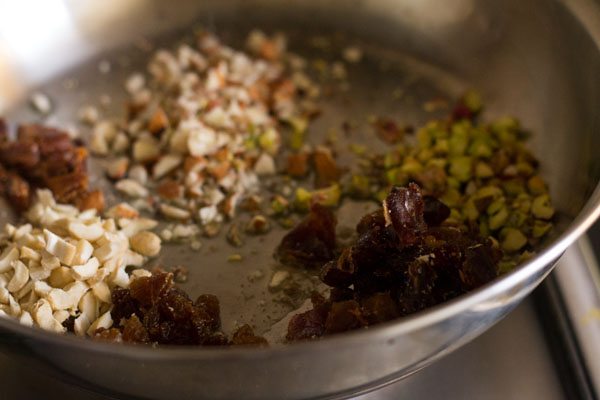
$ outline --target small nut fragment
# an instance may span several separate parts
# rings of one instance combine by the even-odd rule
[[[18,291],[23,288],[29,279],[29,271],[26,265],[19,260],[13,262],[14,275],[7,286],[8,292],[14,293]]]
[[[137,198],[144,197],[148,196],[148,190],[138,182],[132,179],[122,179],[116,183],[115,188],[128,196]]]
[[[101,301],[105,303],[111,303],[111,295],[110,290],[108,286],[105,282],[101,281],[100,281],[96,283],[91,287],[92,291],[97,298]]]
[[[182,156],[175,154],[168,154],[161,157],[158,162],[154,165],[153,170],[153,178],[157,180],[161,178],[166,175],[181,164],[182,160]]]
[[[183,209],[173,206],[165,204],[161,204],[160,209],[161,213],[167,217],[174,219],[181,220],[185,220],[191,218],[191,213],[187,210]]]
[[[131,219],[139,217],[139,212],[135,208],[131,207],[128,203],[123,202],[116,205],[111,208],[106,212],[106,216],[110,218],[116,219],[125,218]]]
[[[88,241],[93,242],[99,239],[104,233],[104,228],[100,222],[89,224],[85,224],[79,221],[71,221],[68,225],[68,229],[70,234],[75,237],[80,239],[84,239]]]
[[[79,280],[86,280],[92,278],[96,273],[100,265],[98,259],[92,256],[85,264],[80,265],[76,265],[72,267],[72,275],[74,279]]]
[[[109,163],[106,168],[106,172],[109,177],[116,180],[121,179],[126,175],[129,164],[129,157],[121,157],[113,160]]]
[[[93,322],[90,326],[87,331],[87,334],[91,336],[99,329],[102,328],[107,329],[111,327],[113,323],[113,322],[110,311],[108,311],[102,315]]]
[[[160,154],[160,149],[159,144],[156,140],[151,137],[146,136],[139,139],[133,144],[133,152],[132,150],[133,159],[137,162],[144,163],[156,159]]]
[[[169,123],[168,117],[164,110],[159,106],[155,111],[148,123],[148,129],[153,135],[158,135],[164,131],[168,127]]]
[[[40,327],[44,329],[62,333],[66,330],[54,317],[50,303],[45,299],[39,299],[34,305],[32,309],[32,314],[35,321]]]
[[[76,247],[73,245],[67,242],[58,236],[46,229],[43,230],[46,244],[45,249],[47,252],[55,256],[64,264],[70,265],[75,257],[76,251]]]
[[[269,284],[269,288],[271,289],[275,289],[281,286],[282,283],[289,278],[290,274],[288,271],[283,271],[279,270],[281,271],[276,271],[273,275]]]
[[[255,215],[248,223],[245,228],[245,231],[250,234],[258,235],[267,233],[271,227],[269,222],[265,216],[261,215]]]
[[[0,273],[6,272],[11,268],[14,261],[18,260],[19,256],[19,251],[16,247],[12,246],[13,247],[8,247],[4,250],[0,256]]]
[[[161,240],[156,234],[147,231],[143,231],[138,233],[129,239],[129,242],[132,249],[145,256],[153,257],[157,255],[160,251],[161,247]]]
[[[71,269],[67,267],[62,267],[62,266],[52,270],[49,279],[48,277],[48,282],[52,287],[57,288],[61,288],[70,283],[74,281],[71,274]]]
[[[25,260],[41,261],[41,257],[40,253],[26,246],[22,246],[20,250],[20,259]]]
[[[90,242],[84,239],[80,239],[76,245],[76,254],[73,260],[73,265],[80,265],[85,263],[89,260],[93,253],[94,249]]]

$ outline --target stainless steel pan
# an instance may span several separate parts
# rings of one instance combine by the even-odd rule
[[[259,349],[158,348],[110,345],[72,337],[54,335],[1,319],[3,351],[34,360],[35,364],[81,385],[122,395],[150,399],[182,398],[287,399],[340,397],[381,386],[412,373],[473,339],[511,311],[550,271],[561,254],[600,215],[600,112],[600,7],[592,0],[488,0],[334,0],[320,1],[212,0],[198,1],[120,0],[102,1],[33,0],[0,3],[0,112],[17,122],[40,118],[26,107],[27,92],[38,87],[50,95],[56,108],[48,122],[64,126],[74,120],[78,106],[96,100],[102,92],[112,95],[115,113],[124,95],[121,86],[127,73],[148,55],[136,45],[142,37],[166,46],[195,24],[201,23],[236,44],[251,27],[289,32],[293,48],[304,55],[319,56],[308,40],[315,35],[334,35],[336,42],[332,52],[347,43],[360,45],[366,53],[365,61],[350,70],[352,86],[346,97],[326,99],[324,116],[313,129],[315,135],[351,116],[386,113],[416,124],[428,118],[419,105],[434,96],[454,97],[467,87],[479,88],[486,100],[487,115],[511,114],[517,116],[535,133],[531,143],[542,162],[544,177],[550,182],[552,197],[561,214],[555,237],[537,256],[513,272],[472,293],[410,317],[365,330],[305,343]],[[171,264],[185,263],[192,269],[187,289],[193,293],[208,292],[221,296],[224,321],[246,320],[264,331],[289,310],[277,303],[265,308],[257,307],[258,300],[273,300],[263,285],[248,285],[247,273],[259,268],[268,274],[272,263],[268,246],[257,241],[250,243],[247,251],[262,248],[260,254],[237,266],[223,262],[225,248],[211,254],[168,250],[161,261]],[[110,59],[115,69],[106,77],[97,72],[100,59]],[[265,243],[274,245],[281,233],[275,230]],[[401,100],[391,94],[405,93]]]

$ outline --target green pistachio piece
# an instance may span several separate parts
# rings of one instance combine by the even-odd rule
[[[404,162],[400,168],[400,171],[410,176],[413,176],[421,172],[423,167],[421,163],[416,159],[412,157],[407,157]]]
[[[483,158],[489,158],[493,155],[493,151],[490,142],[487,138],[479,138],[472,141],[468,149],[468,153],[474,157]]]
[[[417,143],[419,148],[423,149],[431,147],[432,143],[432,139],[430,131],[426,127],[418,130],[416,134]]]
[[[475,173],[476,177],[481,178],[487,178],[491,177],[495,174],[494,173],[491,167],[486,162],[480,161],[476,164],[475,169]]]
[[[525,188],[523,180],[518,178],[513,178],[515,179],[510,179],[503,182],[502,186],[505,192],[510,196],[516,196],[520,194],[525,192]]]
[[[341,194],[341,190],[339,184],[335,184],[312,192],[300,187],[296,191],[295,202],[295,207],[300,210],[308,210],[312,201],[328,207],[335,207],[339,205]]]
[[[280,138],[279,133],[275,130],[270,128],[259,135],[258,139],[258,143],[261,148],[267,152],[272,155],[276,154],[279,148],[280,142]]]
[[[279,215],[286,214],[289,210],[289,203],[287,199],[282,196],[278,195],[275,195],[271,203],[271,208],[273,212],[275,215]]]
[[[501,231],[501,243],[502,249],[508,252],[515,252],[519,250],[524,247],[527,243],[527,239],[525,235],[519,230],[515,228],[506,228]]]
[[[473,90],[469,90],[464,94],[463,98],[463,102],[468,109],[474,114],[478,113],[482,110],[483,106],[483,102],[479,93]]]
[[[492,215],[498,212],[500,209],[505,208],[506,201],[504,197],[500,197],[496,199],[491,203],[490,203],[486,210],[487,215]]]
[[[533,167],[530,163],[522,161],[523,162],[518,162],[516,165],[517,173],[518,171],[519,175],[527,177],[531,176],[534,172],[534,168]]]
[[[499,187],[495,186],[488,185],[488,186],[481,187],[476,193],[475,196],[477,199],[481,199],[489,197],[494,198],[504,195],[502,191]]]
[[[398,167],[387,170],[385,173],[386,180],[390,185],[399,186],[403,186],[407,184],[409,180],[409,174],[401,167]]]
[[[449,144],[448,139],[444,138],[436,140],[434,145],[432,149],[435,154],[439,154],[443,155],[448,153],[449,149]]]
[[[535,220],[532,230],[532,234],[534,238],[540,238],[544,236],[550,231],[552,227],[552,223],[545,221],[539,220]]]
[[[350,185],[350,193],[355,196],[363,198],[369,196],[371,191],[370,185],[371,187],[370,181],[368,177],[363,175],[352,175]]]
[[[549,196],[547,194],[543,194],[538,196],[534,199],[532,203],[531,210],[532,214],[537,218],[546,220],[551,219],[555,211],[551,204]]]
[[[385,154],[383,164],[386,169],[400,165],[402,161],[402,156],[400,152],[393,151]]]
[[[430,149],[422,149],[417,155],[418,160],[422,162],[422,163],[426,163],[428,160],[432,159],[434,155],[432,150]]]
[[[498,267],[498,273],[501,275],[509,272],[513,270],[516,266],[517,265],[515,261],[507,260],[503,260],[499,262]]]
[[[445,192],[440,198],[441,201],[449,207],[454,207],[459,205],[461,201],[461,195],[459,191],[454,188],[450,187],[448,188],[447,188]]]
[[[461,121],[454,124],[451,129],[451,135],[448,140],[448,152],[450,156],[460,156],[464,155],[469,144],[469,135],[470,123],[467,121]]]
[[[479,217],[479,212],[474,203],[473,200],[470,200],[465,203],[463,207],[462,212],[464,216],[467,220],[474,221]]]
[[[489,221],[489,228],[492,230],[497,230],[503,226],[507,220],[509,215],[508,211],[506,207],[503,207],[491,215],[490,214]]]
[[[546,193],[547,190],[546,185],[542,178],[538,175],[535,175],[528,179],[527,185],[529,192],[535,195],[539,195],[545,193]]]
[[[438,168],[445,169],[445,168],[447,164],[447,159],[443,158],[432,158],[428,160],[426,164],[426,167],[436,167]]]
[[[456,157],[450,160],[450,166],[449,170],[450,174],[461,182],[466,182],[471,178],[472,174],[472,157],[462,156],[464,157]]]

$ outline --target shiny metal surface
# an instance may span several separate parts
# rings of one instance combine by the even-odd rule
[[[353,399],[358,400],[440,399],[451,400],[475,399],[482,400],[528,400],[532,399],[561,400],[568,398],[561,389],[562,380],[550,357],[550,350],[544,341],[546,333],[540,325],[531,301],[527,298],[509,316],[476,339],[433,365],[403,380]],[[82,400],[125,400],[121,396],[111,397],[88,391],[71,384],[59,381],[36,369],[37,359],[13,358],[0,354],[0,399],[36,400],[40,399],[51,400],[73,399]],[[27,384],[36,381],[36,386]]]
[[[333,123],[346,114],[393,113],[415,122],[425,117],[419,104],[433,94],[454,96],[467,87],[479,88],[487,102],[489,115],[508,114],[517,115],[535,134],[531,142],[543,165],[543,175],[549,180],[554,201],[562,215],[556,238],[531,261],[493,283],[459,299],[396,322],[315,342],[260,349],[145,348],[92,343],[83,339],[59,336],[0,320],[0,328],[9,334],[4,351],[23,351],[44,361],[53,370],[80,382],[118,393],[145,398],[219,398],[279,399],[322,398],[354,393],[407,376],[473,339],[511,311],[550,271],[560,255],[599,215],[600,137],[600,86],[596,80],[600,65],[600,12],[595,2],[583,0],[555,1],[536,0],[520,1],[428,0],[418,1],[365,0],[291,1],[180,1],[175,3],[149,0],[95,1],[30,0],[0,3],[0,111],[20,120],[36,116],[22,106],[30,89],[41,86],[60,102],[52,123],[66,124],[76,113],[76,105],[98,90],[118,90],[119,80],[105,82],[86,61],[100,54],[128,54],[136,51],[127,45],[143,36],[160,37],[199,21],[224,35],[256,27],[287,30],[300,37],[315,33],[345,32],[351,42],[360,42],[367,52],[367,62],[357,70],[351,93],[355,102],[328,102],[330,119],[320,123]],[[223,304],[233,314],[250,305],[230,288]],[[386,95],[403,82],[410,96],[396,104]],[[78,78],[79,89],[69,92],[64,89],[65,78]],[[215,291],[223,290],[214,274],[205,284]],[[243,277],[231,269],[221,271],[225,280]],[[31,10],[36,8],[35,30],[31,30]],[[192,281],[201,282],[207,271],[199,271]]]

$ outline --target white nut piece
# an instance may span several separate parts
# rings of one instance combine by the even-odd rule
[[[26,246],[22,246],[20,250],[20,254],[19,258],[22,260],[29,260],[40,261],[41,259],[41,254],[31,248]]]
[[[165,204],[161,204],[160,209],[161,213],[167,217],[178,220],[185,220],[191,218],[191,213],[187,210],[173,206]]]
[[[12,246],[5,249],[0,256],[0,273],[8,271],[12,268],[12,263],[19,258],[19,251],[16,247]]]
[[[38,265],[30,265],[28,266],[29,270],[29,275],[31,280],[35,282],[36,281],[41,281],[46,279],[50,276],[51,272],[51,270],[43,267],[44,266]]]
[[[130,205],[128,203],[122,202],[110,208],[105,214],[107,217],[115,219],[127,218],[130,219],[136,218],[139,216],[139,212],[134,208]]]
[[[115,137],[112,142],[111,149],[113,153],[118,154],[124,153],[129,147],[130,146],[130,142],[128,136],[123,132],[119,132]]]
[[[110,311],[108,311],[102,315],[93,322],[90,326],[87,331],[87,334],[91,336],[99,329],[101,328],[108,329],[112,326],[113,322]]]
[[[87,331],[89,328],[91,324],[90,318],[84,313],[83,313],[77,317],[74,322],[74,330],[76,335],[81,336],[85,336]]]
[[[75,281],[65,286],[63,289],[70,296],[71,300],[71,308],[76,308],[84,294],[89,290],[89,286],[85,282],[79,281]]]
[[[71,269],[67,267],[62,266],[51,271],[49,279],[48,277],[48,282],[52,287],[57,288],[61,288],[70,283],[74,281],[71,274]]]
[[[52,287],[47,283],[43,281],[38,281],[34,282],[34,287],[33,289],[36,294],[40,297],[45,297],[49,294],[52,289]]]
[[[153,177],[156,181],[161,178],[176,168],[180,165],[182,161],[182,156],[175,154],[168,154],[161,157],[158,162],[154,165],[153,170]]]
[[[25,302],[23,300],[26,296],[32,292],[34,286],[34,282],[30,280],[23,286],[23,287],[14,293],[14,297],[21,303]]]
[[[80,239],[76,245],[76,254],[73,260],[73,265],[81,265],[87,263],[91,257],[93,253],[94,249],[93,245],[85,239]]]
[[[99,305],[97,297],[94,295],[93,291],[89,291],[84,294],[79,303],[78,307],[82,314],[87,315],[90,320],[94,320],[98,318],[99,314]]]
[[[108,154],[109,150],[109,144],[116,135],[117,131],[115,124],[110,121],[101,121],[95,125],[89,146],[91,152],[97,155],[103,156]]]
[[[21,289],[25,286],[29,279],[29,271],[27,267],[24,263],[19,260],[15,260],[12,264],[14,270],[14,274],[12,278],[8,283],[7,288],[11,293],[15,293]]]
[[[159,144],[156,140],[149,136],[144,136],[135,141],[133,145],[132,155],[134,160],[141,163],[151,161],[159,157],[160,153],[160,149]]]
[[[69,309],[72,305],[72,297],[63,289],[54,288],[47,294],[46,298],[50,304],[50,305],[54,311]]]
[[[132,249],[137,252],[144,256],[152,257],[157,256],[161,249],[161,239],[154,233],[147,231],[143,231],[138,233],[129,239],[129,243]]]
[[[86,280],[92,278],[96,273],[100,264],[96,257],[91,257],[85,264],[73,266],[72,269],[72,275],[75,280]]]
[[[109,162],[105,169],[106,173],[110,178],[115,179],[122,179],[126,175],[129,164],[129,157],[121,157],[116,159]]]
[[[54,318],[52,309],[49,302],[45,299],[41,299],[36,302],[32,308],[32,314],[33,318],[37,325],[44,329],[62,333],[67,330]]]
[[[146,184],[148,180],[148,173],[146,169],[146,168],[141,165],[138,164],[131,167],[128,173],[128,177],[136,181],[142,185],[146,185]]]
[[[67,242],[58,236],[46,229],[44,229],[44,235],[46,243],[45,250],[49,253],[55,256],[59,259],[61,263],[69,265],[72,262],[76,252],[76,247],[73,245]]]
[[[70,221],[68,225],[68,230],[71,235],[75,237],[80,239],[84,239],[88,241],[93,242],[99,239],[104,233],[104,229],[101,223],[97,222],[89,224],[86,224],[80,221]]]
[[[19,316],[19,322],[24,325],[29,326],[33,326],[34,322],[32,317],[30,313],[26,311],[24,311],[21,314],[20,318]]]
[[[132,179],[122,179],[116,183],[115,188],[119,191],[123,193],[128,196],[136,198],[144,197],[148,196],[149,192],[146,188],[136,181]]]
[[[42,253],[41,266],[45,269],[51,271],[61,266],[60,261],[57,257],[49,253],[44,250]]]
[[[155,220],[147,218],[139,218],[134,220],[122,229],[121,228],[120,233],[129,238],[133,236],[137,233],[141,231],[150,230],[154,229],[159,223]]]
[[[111,294],[110,290],[108,286],[105,282],[101,281],[100,281],[92,285],[91,289],[94,295],[101,301],[105,303],[111,303]]]
[[[140,267],[144,264],[146,260],[145,257],[140,254],[130,250],[127,250],[122,260],[124,266]]]
[[[150,271],[143,269],[137,269],[131,272],[131,281],[138,279],[142,277],[148,277],[152,276],[152,273]]]
[[[64,310],[58,310],[60,311],[55,311],[53,314],[53,316],[58,322],[62,324],[68,317],[69,319],[70,314],[68,311]]]

